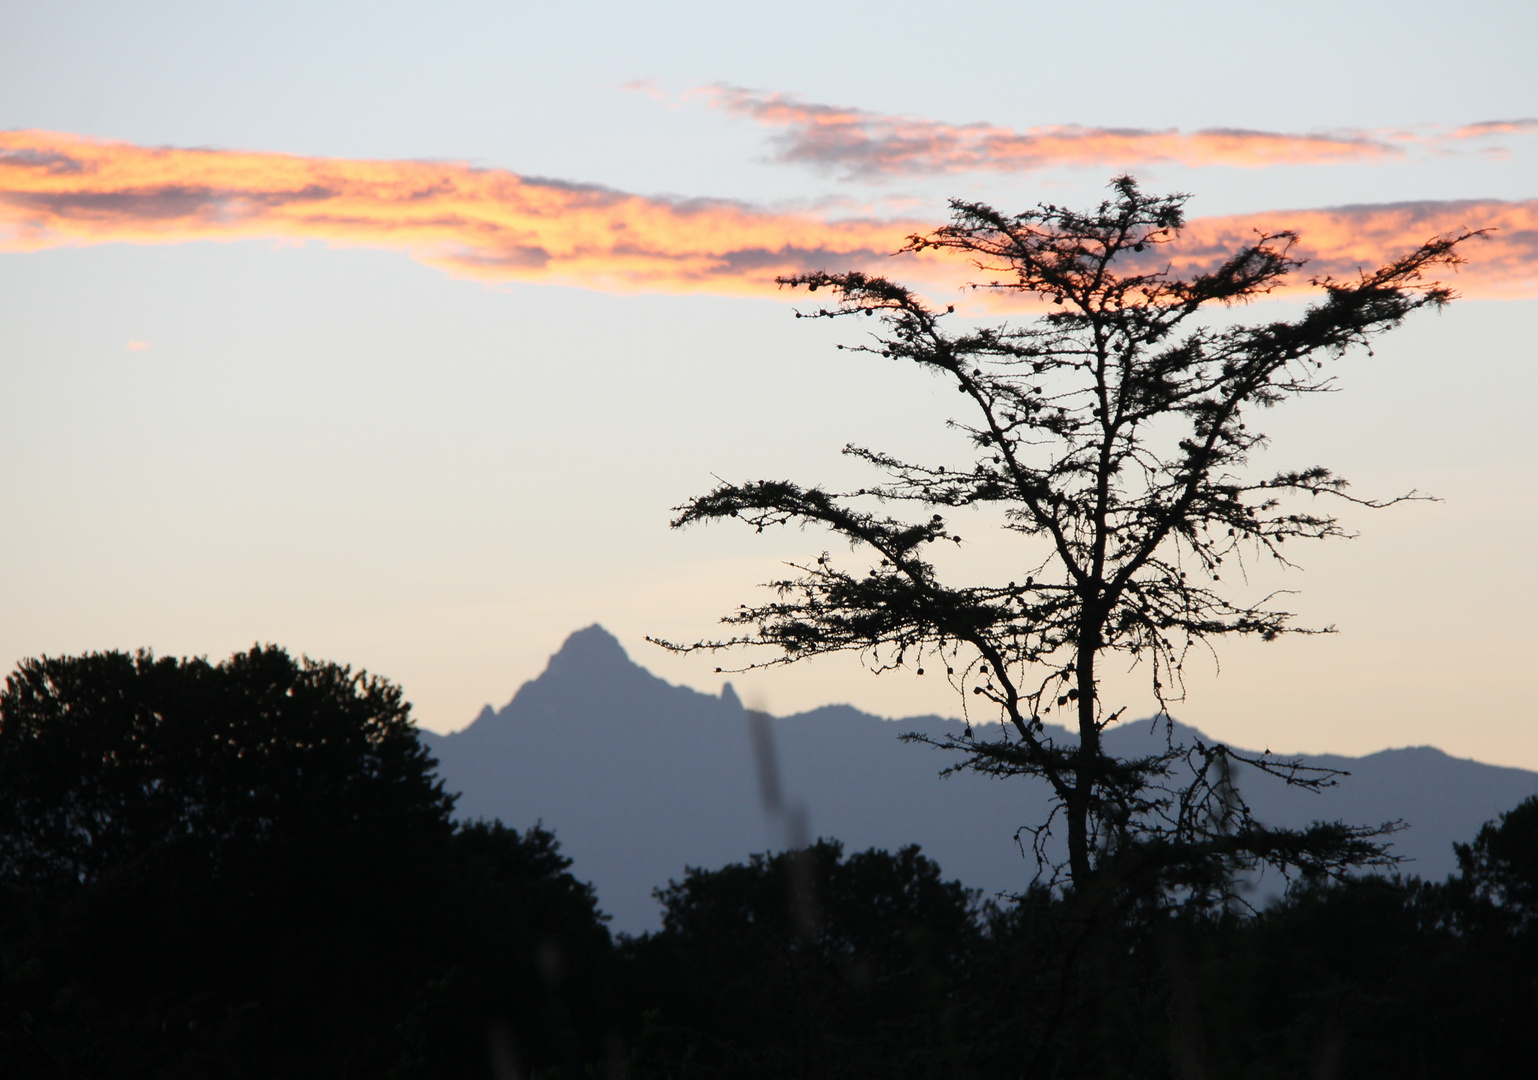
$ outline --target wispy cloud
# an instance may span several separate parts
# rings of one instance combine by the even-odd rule
[[[658,80],[648,78],[630,80],[620,85],[619,89],[624,92],[631,93],[639,93],[658,101],[665,101],[668,97],[667,93]]]
[[[589,185],[531,178],[457,163],[349,160],[232,151],[155,148],[34,131],[0,133],[0,246],[11,250],[108,242],[161,243],[275,236],[396,249],[460,275],[489,279],[558,282],[612,290],[751,292],[771,288],[774,276],[824,265],[879,262],[921,223],[885,220],[830,221],[816,216],[777,212],[725,200],[651,198]]]
[[[1486,121],[1465,125],[1439,134],[1434,132],[1422,138],[1435,144],[1448,144],[1460,141],[1488,138],[1503,135],[1531,135],[1538,132],[1538,118],[1523,118],[1525,119]],[[1410,133],[1405,133],[1402,137],[1408,140],[1417,137]]]
[[[883,115],[857,109],[805,102],[788,95],[717,85],[690,92],[715,107],[779,130],[773,141],[777,160],[841,171],[852,178],[982,171],[1027,171],[1066,166],[1128,168],[1160,161],[1192,166],[1224,165],[1246,167],[1379,161],[1403,157],[1411,148],[1447,151],[1467,142],[1538,132],[1538,119],[1491,121],[1453,129],[1431,128],[1373,132],[1283,133],[1244,129],[1162,130],[1051,125],[1018,130],[983,123],[953,124],[922,118]]]
[[[907,257],[896,267],[887,259],[909,233],[928,231],[937,221],[892,219],[831,220],[818,214],[777,211],[729,201],[657,198],[452,163],[328,159],[233,151],[152,148],[43,132],[0,132],[0,249],[15,251],[110,242],[159,243],[256,238],[307,240],[399,250],[455,274],[492,281],[552,282],[603,290],[767,295],[777,275],[813,269],[863,269],[889,273],[919,285],[949,289],[964,273],[953,263]],[[1489,226],[1502,230],[1476,250],[1457,284],[1469,295],[1538,296],[1538,200],[1522,202],[1426,202],[1195,219],[1177,247],[1160,249],[1179,268],[1199,267],[1252,238],[1256,229],[1299,228],[1312,272],[1349,274],[1412,248],[1434,234]]]
[[[1491,229],[1486,237],[1470,242],[1460,249],[1467,263],[1448,281],[1462,293],[1476,298],[1509,299],[1538,297],[1538,201],[1464,200],[1355,205],[1321,209],[1291,210],[1193,219],[1181,233],[1179,242],[1161,250],[1176,273],[1215,268],[1227,255],[1260,233],[1292,229],[1302,236],[1295,252],[1306,261],[1295,287],[1302,287],[1310,277],[1350,278],[1409,251],[1434,236],[1456,234],[1475,229]]]

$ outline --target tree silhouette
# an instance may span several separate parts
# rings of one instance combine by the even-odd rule
[[[845,856],[839,842],[824,839],[803,848],[758,856],[714,870],[693,868],[655,893],[663,907],[663,929],[626,943],[637,1005],[653,1017],[634,1064],[640,1076],[759,1077],[924,1077],[965,1075],[970,1004],[957,993],[984,940],[977,894],[943,878],[939,866],[911,846],[894,853],[875,849]]]
[[[487,1052],[523,1073],[583,1070],[603,1053],[610,940],[591,888],[573,879],[551,833],[537,827],[521,833],[491,822],[455,826],[452,809],[397,686],[335,664],[297,659],[271,646],[254,648],[220,663],[112,653],[24,661],[0,691],[0,1055],[9,1075],[92,1077],[475,1076],[495,1073]]]
[[[1467,905],[1481,909],[1494,916],[1510,931],[1538,926],[1538,796],[1533,796],[1483,826],[1471,844],[1455,844],[1463,888],[1468,892]]]
[[[1369,874],[1308,880],[1259,913],[1186,906],[1157,919],[1120,921],[1087,939],[1073,898],[1038,885],[1011,904],[984,903],[912,848],[845,855],[831,840],[710,870],[694,869],[656,893],[665,910],[662,930],[622,942],[631,1023],[639,1036],[630,1064],[635,1077],[1112,1077],[1523,1075],[1531,1071],[1531,1034],[1538,1020],[1532,985],[1538,936],[1522,905],[1533,874],[1535,798],[1485,827],[1464,851],[1466,866],[1444,883]],[[1065,1015],[1054,1016],[1068,954],[1076,954],[1079,990]]]
[[[7,679],[0,710],[0,880],[20,885],[96,881],[106,873],[174,849],[191,848],[210,875],[238,851],[333,830],[449,832],[453,801],[433,774],[433,761],[418,741],[399,688],[334,664],[295,659],[276,647],[257,647],[217,665],[203,661],[114,653],[26,660]]]
[[[1176,743],[1167,708],[1183,696],[1182,665],[1191,649],[1226,637],[1320,632],[1294,625],[1272,597],[1241,601],[1221,575],[1259,557],[1285,564],[1286,541],[1343,536],[1338,520],[1288,498],[1326,496],[1381,507],[1347,494],[1343,480],[1318,465],[1252,477],[1244,466],[1266,437],[1250,426],[1255,410],[1330,387],[1324,364],[1401,322],[1414,309],[1443,306],[1454,294],[1425,275],[1456,263],[1459,237],[1441,237],[1355,280],[1315,279],[1320,297],[1297,318],[1222,326],[1200,316],[1265,296],[1300,266],[1292,231],[1261,235],[1205,272],[1175,273],[1161,252],[1180,236],[1185,195],[1146,195],[1129,176],[1112,181],[1112,197],[1085,213],[1048,204],[1011,217],[981,203],[954,201],[951,224],[907,241],[904,252],[957,251],[990,277],[976,287],[1037,298],[1051,310],[1031,324],[948,328],[948,315],[897,283],[861,273],[810,273],[780,280],[787,287],[832,291],[836,302],[797,317],[873,316],[884,329],[859,350],[910,363],[956,386],[970,415],[951,424],[969,443],[971,461],[924,466],[860,445],[844,451],[885,476],[869,487],[843,492],[779,481],[727,483],[678,507],[674,527],[732,517],[754,526],[813,525],[829,530],[871,561],[861,569],[842,569],[827,552],[770,585],[774,598],[725,617],[733,635],[673,649],[768,646],[773,664],[852,649],[877,669],[942,670],[961,694],[989,702],[1002,722],[994,739],[968,732],[936,743],[960,755],[957,768],[1041,778],[1055,797],[1051,817],[1030,827],[1041,868],[1065,872],[1077,895],[1223,897],[1233,874],[1263,864],[1324,874],[1385,858],[1378,829],[1323,822],[1303,831],[1268,828],[1255,820],[1230,779],[1234,761],[1303,787],[1330,785],[1336,774],[1265,756],[1245,757],[1222,745]],[[925,549],[960,540],[945,514],[972,505],[1001,510],[1001,526],[1020,540],[1018,568],[1007,582],[949,585]],[[1167,737],[1162,751],[1122,760],[1107,751],[1102,736],[1126,711],[1101,692],[1104,664],[1116,655],[1145,666]],[[1043,720],[1054,705],[1071,716],[1071,739],[1059,740]],[[1054,827],[1066,832],[1066,859],[1050,855]],[[894,516],[892,505],[914,507],[912,517]]]

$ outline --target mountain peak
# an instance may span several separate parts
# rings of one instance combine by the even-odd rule
[[[568,752],[573,748],[572,739],[624,740],[623,729],[636,725],[673,725],[701,720],[740,719],[743,707],[729,683],[719,696],[667,683],[632,660],[618,639],[601,625],[594,624],[570,634],[539,676],[523,683],[506,706],[497,710],[485,709],[461,734],[469,738],[460,742],[486,749],[486,740],[510,739],[534,728],[560,732]]]
[[[586,677],[632,668],[634,664],[617,638],[599,624],[595,624],[572,633],[549,661],[545,674],[559,677],[580,674]]]
[[[598,709],[598,714],[614,717],[634,711],[633,704],[641,699],[662,696],[697,698],[719,704],[719,699],[684,687],[673,687],[632,660],[617,638],[601,625],[594,624],[571,634],[538,677],[523,684],[510,703],[497,713],[499,724],[515,715],[536,716],[574,715],[574,711]],[[669,710],[679,706],[675,699]]]

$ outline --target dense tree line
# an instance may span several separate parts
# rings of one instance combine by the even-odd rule
[[[590,888],[573,879],[551,833],[535,826],[522,834],[495,823],[458,824],[396,687],[331,664],[295,660],[277,648],[255,648],[219,664],[116,653],[25,662],[8,680],[0,701],[0,1068],[6,1077],[470,1077],[488,1072],[488,1032],[495,1032],[498,1060],[519,1071],[584,1062],[613,1010],[593,1008],[611,983],[612,946]]]
[[[592,890],[575,878],[551,831],[452,821],[453,799],[436,779],[396,687],[342,668],[259,647],[220,663],[113,654],[25,662],[0,693],[0,1068],[6,1077],[1174,1077],[1518,1075],[1531,1064],[1531,1032],[1538,1029],[1538,798],[1524,802],[1458,849],[1460,871],[1444,883],[1378,876],[1300,882],[1283,900],[1260,911],[1163,899],[1125,908],[1089,933],[1071,896],[1037,887],[1016,898],[984,897],[951,880],[916,848],[847,854],[832,840],[715,869],[694,869],[659,890],[662,929],[636,938],[610,936]]]
[[[1074,904],[1041,888],[1011,900],[984,900],[941,875],[917,850],[861,853],[844,860],[836,843],[690,875],[659,893],[666,914],[662,931],[621,944],[644,1022],[635,1059],[637,1075],[656,1077],[1385,1077],[1526,1074],[1538,1025],[1538,799],[1533,797],[1459,849],[1461,871],[1442,884],[1381,875],[1302,883],[1265,910],[1153,907],[1087,935]],[[821,914],[812,935],[798,928],[795,913],[810,907]]]

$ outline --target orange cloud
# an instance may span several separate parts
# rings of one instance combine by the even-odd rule
[[[1458,143],[1504,135],[1527,135],[1538,131],[1538,119],[1482,122],[1453,129],[1431,127],[1408,131],[1294,134],[1238,129],[1209,129],[1191,132],[1054,125],[1015,130],[983,123],[957,125],[921,118],[888,116],[850,108],[802,102],[790,96],[719,85],[693,91],[714,106],[784,131],[775,140],[777,160],[844,170],[850,178],[977,171],[1026,171],[1065,166],[1129,167],[1155,162],[1172,162],[1189,166],[1224,165],[1246,167],[1376,161],[1404,156],[1409,149],[1454,150]]]
[[[1464,125],[1450,131],[1435,133],[1427,137],[1433,142],[1446,143],[1513,134],[1524,135],[1538,132],[1538,118],[1523,118],[1525,119],[1487,121]]]
[[[263,237],[306,239],[397,249],[458,274],[486,279],[556,282],[602,289],[739,293],[772,289],[774,276],[830,265],[877,265],[923,222],[828,220],[725,201],[648,198],[590,185],[543,180],[455,163],[324,159],[251,152],[150,148],[45,132],[0,132],[0,245],[9,250],[108,242],[159,243]]]
[[[107,242],[159,243],[256,238],[307,240],[399,250],[455,274],[492,281],[551,282],[604,290],[768,295],[777,275],[816,269],[866,269],[947,292],[968,272],[941,257],[905,258],[896,266],[887,258],[911,232],[928,232],[936,220],[834,220],[808,213],[778,212],[729,201],[650,198],[587,185],[536,179],[454,163],[341,160],[250,152],[153,148],[40,132],[0,132],[0,249],[15,251]],[[1253,238],[1255,230],[1299,229],[1314,273],[1350,274],[1412,248],[1435,234],[1493,226],[1501,231],[1468,253],[1471,260],[1456,284],[1470,296],[1538,296],[1538,205],[1537,201],[1396,204],[1194,219],[1178,245],[1159,249],[1179,271],[1199,268]]]
[[[1474,229],[1491,229],[1489,236],[1468,242],[1459,249],[1467,261],[1449,281],[1464,296],[1511,299],[1538,297],[1538,200],[1519,201],[1471,200],[1374,204],[1193,219],[1175,243],[1163,249],[1176,273],[1214,267],[1229,253],[1255,237],[1256,233],[1293,229],[1302,235],[1295,252],[1307,260],[1297,284],[1301,288],[1309,277],[1330,275],[1342,280],[1372,269],[1438,235],[1455,234]]]

